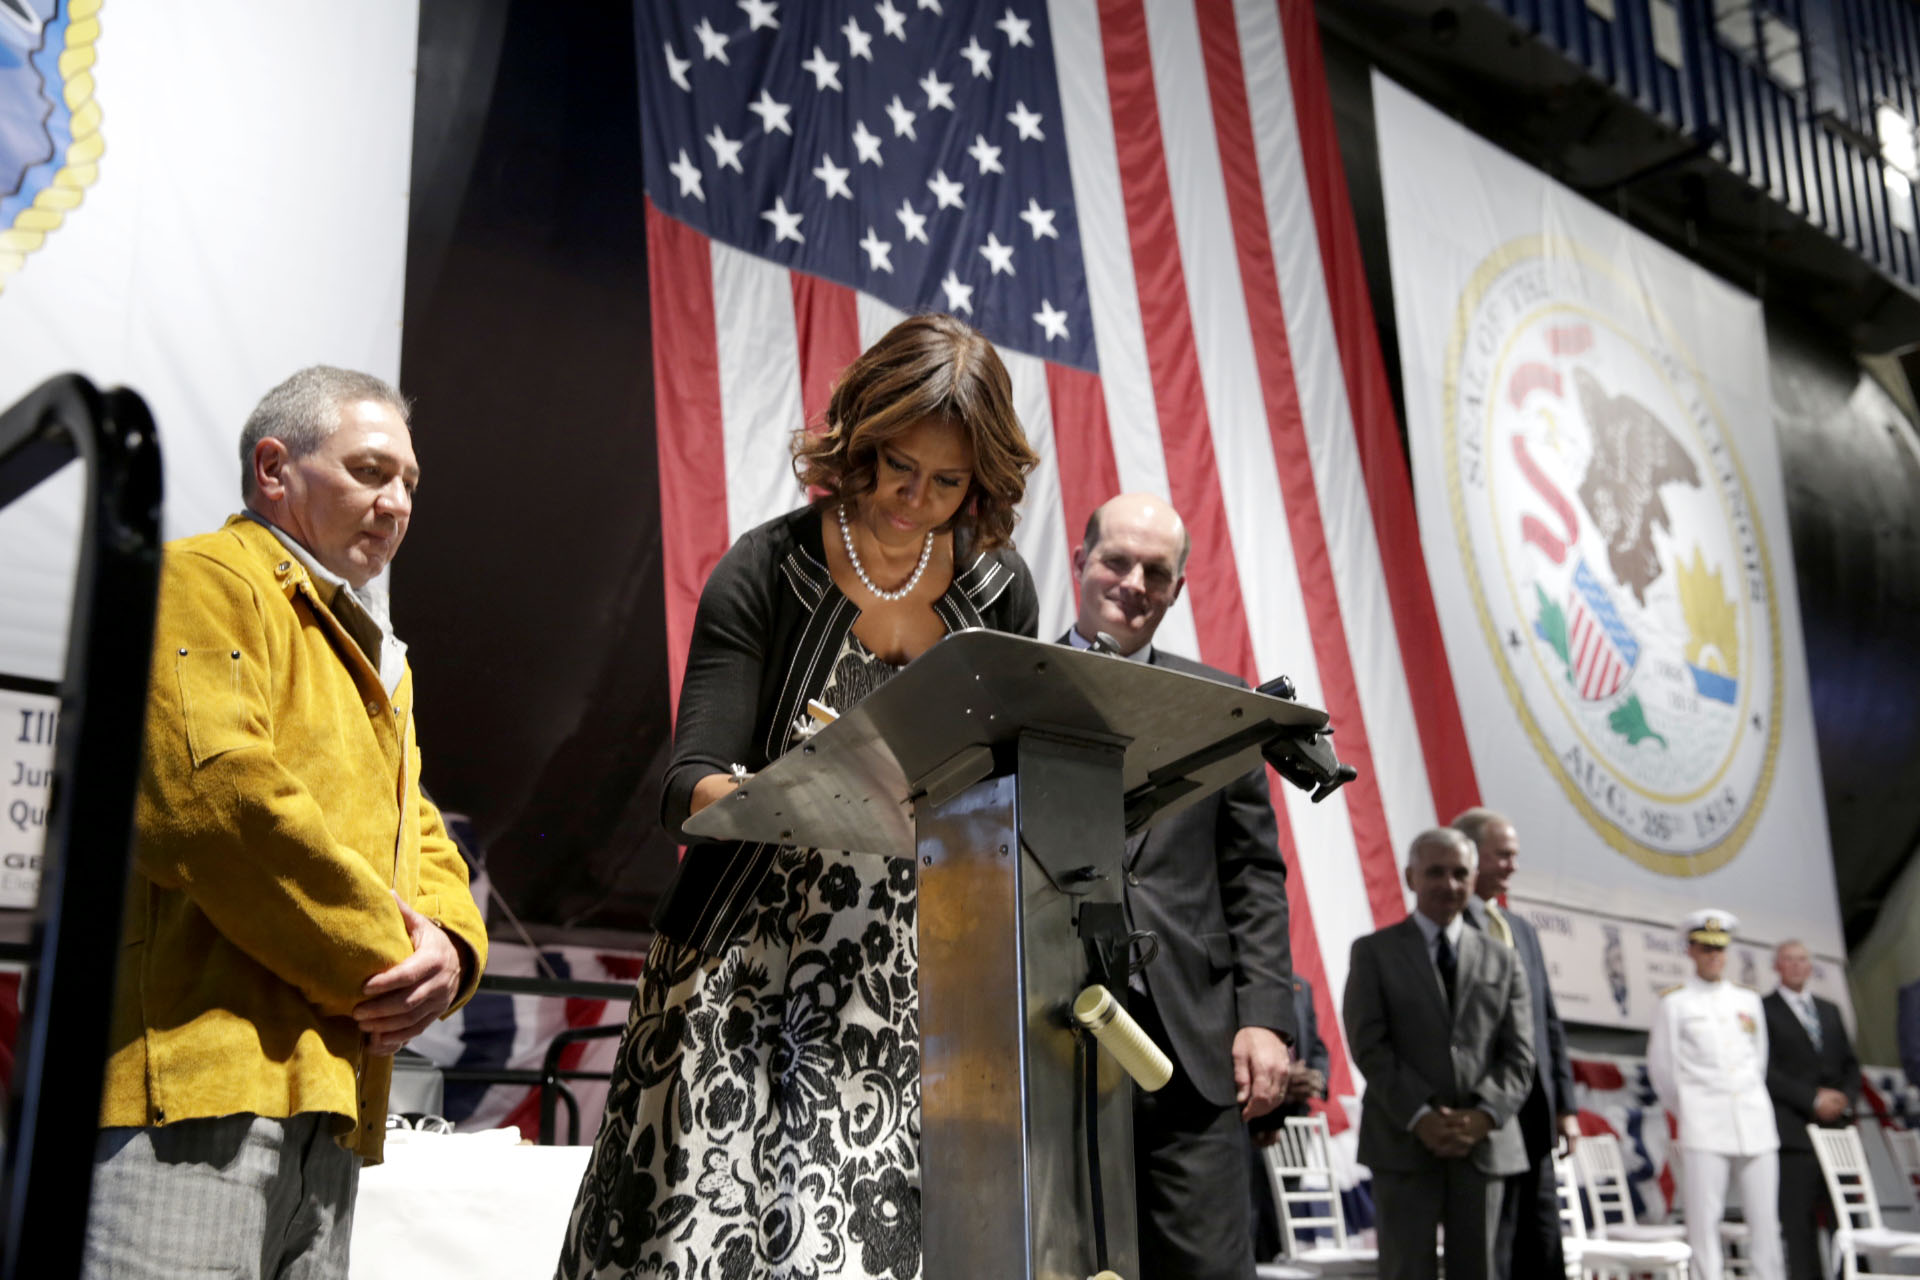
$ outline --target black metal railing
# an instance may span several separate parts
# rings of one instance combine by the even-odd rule
[[[83,1244],[127,871],[160,558],[161,464],[152,418],[142,398],[127,389],[101,391],[76,374],[49,380],[0,416],[0,507],[6,506],[77,457],[86,468],[81,537],[64,676],[58,685],[59,727],[37,902],[25,943],[13,952],[27,963],[0,1181],[0,1276],[7,1280],[60,1280],[78,1273]]]
[[[441,1069],[442,1078],[448,1083],[521,1084],[541,1090],[539,1144],[555,1144],[558,1105],[564,1104],[568,1114],[567,1145],[577,1145],[580,1139],[580,1110],[578,1101],[566,1082],[572,1080],[609,1080],[611,1072],[561,1067],[564,1051],[572,1044],[619,1036],[625,1028],[623,1022],[570,1028],[557,1033],[550,1041],[540,1069],[447,1066]],[[633,982],[604,982],[524,976],[487,974],[480,979],[479,989],[499,994],[524,994],[555,998],[587,998],[627,1003],[635,993]]]
[[[1910,0],[1484,0],[1620,95],[1696,144],[1749,185],[1870,262],[1881,274],[1910,289],[1920,288],[1920,240],[1913,196],[1903,190],[1911,176],[1912,125],[1920,120],[1920,9]],[[1899,113],[1882,127],[1882,106]]]

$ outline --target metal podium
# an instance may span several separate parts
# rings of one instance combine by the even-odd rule
[[[1292,762],[1275,764],[1298,782],[1302,759],[1334,766],[1325,713],[1263,694],[1119,658],[984,630],[948,636],[866,699],[684,825],[706,838],[770,841],[918,859],[923,1260],[927,1280],[1082,1280],[1102,1268],[1138,1280],[1129,1078],[1075,1029],[1067,1009],[1085,985],[1100,981],[1120,997],[1136,939],[1127,937],[1121,876],[1126,835],[1213,792],[1277,749]]]

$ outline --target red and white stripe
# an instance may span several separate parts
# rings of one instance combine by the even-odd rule
[[[1590,701],[1606,699],[1619,689],[1629,671],[1602,625],[1587,606],[1583,598],[1576,593],[1573,600],[1569,640],[1580,698]]]
[[[1045,636],[1062,631],[1073,616],[1068,556],[1092,507],[1119,491],[1161,492],[1182,512],[1195,542],[1185,590],[1155,642],[1258,681],[1283,672],[1334,718],[1341,757],[1359,766],[1361,779],[1320,806],[1275,780],[1276,812],[1287,856],[1296,970],[1313,982],[1338,1094],[1355,1088],[1337,1018],[1352,939],[1405,915],[1400,858],[1415,833],[1476,801],[1477,791],[1427,582],[1401,444],[1386,385],[1340,164],[1310,0],[1237,0],[1232,6],[1175,0],[1048,0],[1100,376],[1008,353],[1017,406],[1044,463],[1032,478],[1018,538],[1040,588]],[[700,583],[734,536],[801,500],[786,463],[785,436],[822,405],[833,374],[899,317],[890,307],[837,285],[806,279],[715,244],[653,211],[649,216],[668,610],[676,690]],[[726,528],[706,494],[727,493]]]

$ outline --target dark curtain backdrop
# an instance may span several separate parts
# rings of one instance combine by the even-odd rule
[[[1862,372],[1845,345],[1785,307],[1768,306],[1770,378],[1792,534],[1804,639],[1842,917],[1850,945],[1866,938],[1888,890],[1920,841],[1920,662],[1916,662],[1913,620],[1920,615],[1920,477],[1910,438],[1912,429],[1883,394],[1859,393]]]
[[[413,648],[426,785],[442,807],[470,815],[498,895],[540,934],[641,930],[677,856],[656,820],[660,780],[670,743],[633,20],[629,3],[557,5],[531,0],[422,0],[402,386],[415,401],[415,437],[424,477],[413,526],[395,572],[396,626]]]

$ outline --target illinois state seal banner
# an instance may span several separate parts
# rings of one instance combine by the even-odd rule
[[[395,377],[400,357],[418,25],[418,0],[341,0],[321,5],[202,0],[0,0],[0,408],[59,372],[79,371],[100,385],[127,384],[148,399],[161,433],[168,538],[211,527],[239,505],[238,432],[255,400],[297,368],[322,361]],[[72,466],[0,512],[0,678],[49,681],[63,670],[69,599],[79,545],[82,469]]]
[[[1514,816],[1525,856],[1524,893],[1570,907],[1659,923],[1708,902],[1735,912],[1755,939],[1801,937],[1828,955],[1840,953],[1840,933],[1808,696],[1759,304],[1375,77],[1375,94],[1395,298],[1419,519],[1444,637],[1486,802]]]

